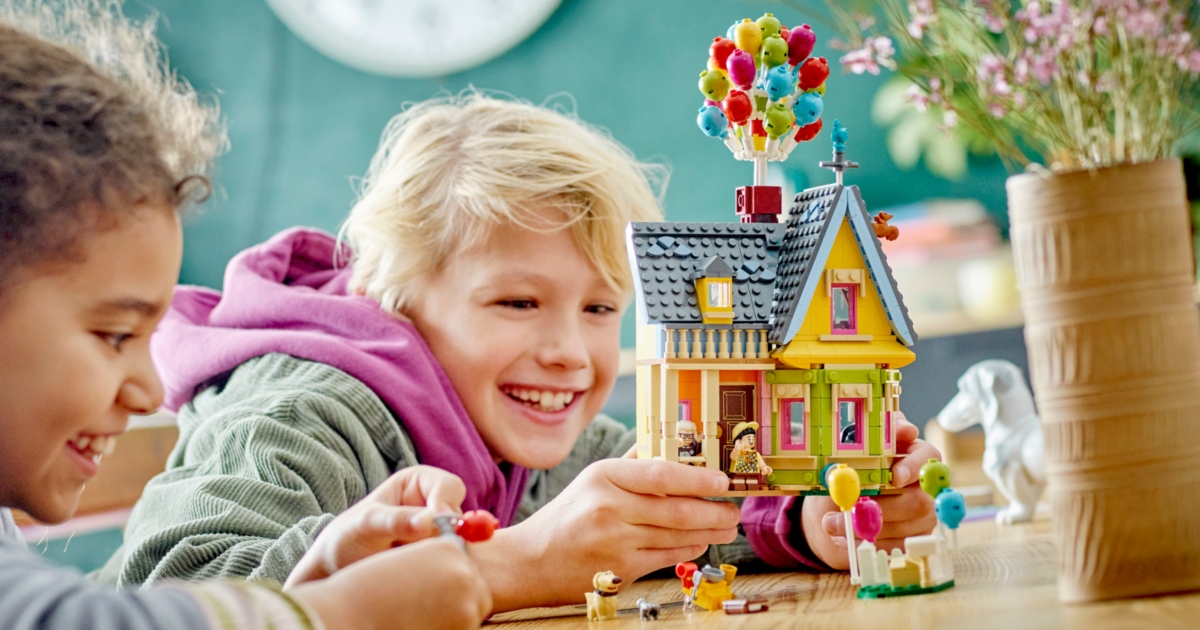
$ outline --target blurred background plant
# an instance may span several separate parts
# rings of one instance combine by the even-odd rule
[[[1200,128],[1200,47],[1200,4],[1192,0],[909,0],[826,2],[829,16],[848,41],[841,63],[848,72],[879,74],[881,67],[894,70],[914,85],[906,96],[918,109],[937,114],[946,130],[969,129],[973,133],[948,132],[962,150],[955,152],[948,143],[928,139],[928,120],[911,121],[891,106],[900,87],[889,84],[876,100],[876,112],[885,119],[893,114],[891,150],[898,162],[913,162],[913,154],[924,153],[928,165],[953,174],[967,152],[990,146],[1014,172],[1029,166],[1038,155],[1050,169],[1093,168],[1127,162],[1149,161],[1169,156],[1182,139]]]

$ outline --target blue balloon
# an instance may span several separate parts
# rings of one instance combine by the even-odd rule
[[[796,101],[793,106],[793,112],[795,116],[797,126],[803,127],[813,123],[820,119],[824,109],[823,100],[819,94],[815,92],[808,92],[801,95]]]
[[[707,135],[711,137],[719,137],[724,138],[728,133],[728,120],[725,114],[719,107],[712,105],[705,105],[700,108],[697,119],[697,123],[701,130]]]
[[[959,492],[952,489],[946,489],[939,493],[935,500],[935,511],[939,520],[952,530],[956,530],[966,514],[965,497]]]
[[[768,94],[771,100],[779,100],[791,94],[795,88],[797,76],[793,74],[787,64],[782,64],[769,70],[765,75],[763,82],[763,88]]]
[[[731,41],[736,41],[735,34],[735,30],[737,26],[741,22],[736,22],[730,26],[725,37]]]

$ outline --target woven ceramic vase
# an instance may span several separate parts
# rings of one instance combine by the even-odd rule
[[[1171,160],[1048,176],[1029,174],[1012,177],[1007,183],[1012,242],[1023,306],[1030,373],[1045,436],[1047,470],[1059,561],[1059,596],[1063,602],[1081,602],[1200,589],[1200,318],[1194,298],[1193,259],[1181,162]]]

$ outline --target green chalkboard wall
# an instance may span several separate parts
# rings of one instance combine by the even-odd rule
[[[669,163],[673,173],[666,200],[668,219],[706,222],[732,220],[733,189],[751,179],[751,166],[734,161],[721,143],[701,135],[694,121],[701,99],[695,83],[705,64],[708,43],[737,19],[773,12],[787,25],[811,21],[787,4],[761,0],[566,0],[538,32],[499,59],[468,71],[439,79],[396,79],[362,73],[325,57],[295,37],[273,14],[263,0],[141,0],[164,18],[161,36],[168,46],[172,64],[200,90],[218,94],[230,131],[232,149],[218,164],[218,194],[187,222],[183,282],[219,287],[226,262],[234,253],[292,225],[308,225],[334,231],[354,200],[353,179],[363,173],[386,121],[406,103],[472,86],[504,92],[539,103],[555,95],[575,108],[581,118],[604,127],[641,157]],[[862,186],[869,205],[879,208],[931,197],[976,197],[993,212],[1002,215],[1004,170],[996,161],[972,165],[972,174],[957,184],[939,180],[923,170],[901,171],[888,160],[882,131],[870,122],[870,100],[884,78],[843,75],[835,67],[826,101],[826,119],[840,118],[851,131],[850,153],[863,167],[848,179]],[[830,154],[826,138],[798,147],[784,169],[799,186],[828,181],[831,175],[815,165]],[[819,25],[819,52],[834,61],[838,53],[825,45],[832,32]],[[633,345],[632,324],[626,321],[624,344]],[[808,0],[802,4],[818,8],[820,0]]]

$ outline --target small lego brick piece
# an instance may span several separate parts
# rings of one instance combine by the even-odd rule
[[[585,594],[587,609],[587,617],[589,621],[599,621],[616,618],[618,611],[617,596],[621,578],[610,571],[595,573],[593,580],[594,591]]]
[[[769,608],[766,598],[761,596],[752,596],[742,599],[735,599],[722,602],[723,609],[726,614],[750,614],[767,611]]]
[[[465,551],[465,542],[482,542],[490,539],[495,530],[499,528],[499,521],[489,512],[482,510],[473,510],[460,516],[454,513],[446,513],[438,514],[433,517],[433,522],[442,537],[448,537],[456,539],[458,546]]]
[[[736,188],[736,213],[741,219],[741,223],[755,223],[759,222],[772,223],[778,222],[778,217],[782,212],[782,189],[777,186],[744,186]]]
[[[730,587],[736,575],[737,569],[731,565],[723,564],[718,568],[707,565],[701,570],[695,572],[692,579],[693,583],[691,594],[691,601],[694,606],[708,610],[714,611],[721,607],[722,602],[735,598]]]
[[[658,620],[661,609],[659,604],[647,600],[643,598],[638,598],[636,602],[639,610],[639,619],[643,621]]]

